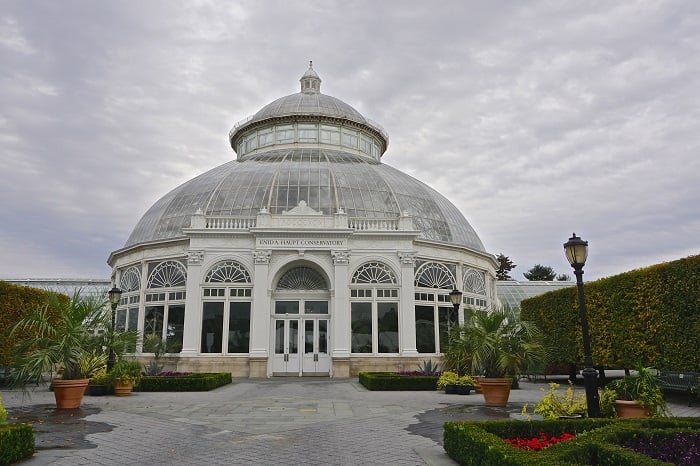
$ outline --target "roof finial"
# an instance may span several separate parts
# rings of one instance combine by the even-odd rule
[[[307,94],[315,94],[320,93],[320,88],[321,80],[317,73],[313,69],[313,62],[311,59],[309,62],[309,69],[305,73],[300,80],[301,84],[301,92]]]

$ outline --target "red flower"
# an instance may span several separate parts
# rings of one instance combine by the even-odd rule
[[[539,451],[549,446],[557,443],[575,438],[575,435],[569,433],[565,433],[558,437],[554,436],[548,437],[544,432],[540,432],[538,437],[534,437],[530,439],[518,438],[505,438],[504,440],[516,448],[535,451]]]

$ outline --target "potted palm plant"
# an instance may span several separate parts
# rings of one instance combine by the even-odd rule
[[[60,374],[60,378],[53,378],[52,385],[58,409],[78,408],[80,404],[91,375],[97,369],[90,356],[101,349],[99,340],[93,334],[94,329],[107,327],[109,323],[106,301],[90,296],[82,296],[77,292],[69,299],[56,293],[49,294],[45,306],[32,310],[13,327],[11,335],[15,332],[24,331],[32,332],[35,338],[22,344],[19,350],[17,370],[14,374],[13,385],[24,385],[30,381],[41,380],[46,373]]]
[[[534,324],[520,320],[511,309],[504,307],[491,310],[476,309],[471,311],[465,323],[450,333],[451,339],[447,351],[456,351],[463,366],[468,367],[480,376],[479,383],[487,406],[506,406],[514,376],[525,370],[528,366],[545,362],[548,358],[549,353],[544,343],[540,332]],[[456,359],[453,354],[446,359]]]
[[[613,410],[613,403],[616,415],[623,418],[636,417],[665,416],[669,414],[666,402],[663,396],[655,370],[651,368],[639,367],[636,372],[611,382],[604,388],[600,398],[601,412],[611,414]]]

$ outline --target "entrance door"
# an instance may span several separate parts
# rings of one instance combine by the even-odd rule
[[[331,361],[328,351],[328,319],[303,319],[304,336],[304,340],[302,362],[302,375],[309,376],[317,375],[328,376],[330,371]]]
[[[299,344],[299,329],[300,319],[274,319],[275,336],[273,362],[273,375],[284,375],[297,376],[301,375],[300,365]]]

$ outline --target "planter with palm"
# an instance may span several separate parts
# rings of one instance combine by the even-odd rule
[[[35,339],[25,343],[18,349],[19,359],[13,381],[15,385],[24,385],[31,381],[41,380],[46,373],[60,374],[60,378],[53,379],[52,384],[58,408],[78,408],[90,377],[99,368],[90,362],[95,360],[94,355],[101,350],[101,342],[93,333],[96,328],[104,328],[109,326],[109,315],[105,301],[92,296],[81,296],[78,291],[68,301],[55,293],[50,294],[45,305],[31,311],[13,327],[12,332],[29,331],[36,335]]]
[[[464,370],[470,370],[482,376],[479,381],[487,406],[506,406],[514,376],[527,370],[530,366],[545,363],[550,354],[544,343],[541,333],[533,323],[519,320],[517,315],[509,307],[491,310],[472,310],[464,324],[453,329],[450,334],[450,339],[445,356],[447,364],[455,363]]]

